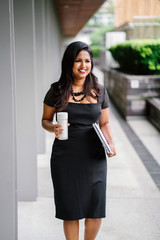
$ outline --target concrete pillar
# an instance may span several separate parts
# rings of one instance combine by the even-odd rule
[[[52,0],[35,0],[35,41],[36,57],[35,61],[36,71],[36,89],[35,87],[36,93],[36,119],[37,141],[37,149],[38,153],[45,153],[45,132],[41,126],[41,121],[43,106],[43,102],[44,96],[46,92],[50,86],[50,84],[59,79],[61,63],[62,42],[60,28],[57,15],[54,4]]]
[[[35,87],[36,105],[36,127],[37,147],[37,154],[41,154],[45,152],[45,133],[41,126],[41,122],[43,107],[44,89],[45,76],[44,71],[44,45],[45,43],[43,35],[44,31],[44,14],[43,16],[44,8],[44,0],[35,0],[35,51],[35,67],[36,65],[35,74],[35,79],[36,83]]]
[[[24,201],[32,201],[36,200],[37,194],[37,161],[36,138],[35,101],[35,38],[34,15],[34,0],[14,0],[15,31],[15,42],[16,64],[16,94],[17,116],[17,173],[18,195],[18,199]]]
[[[17,198],[16,175],[16,147],[15,124],[15,77],[14,44],[13,14],[13,7],[12,0],[1,0],[0,15],[0,28],[1,32],[0,37],[0,76],[1,80],[0,95],[0,116],[1,120],[0,129],[0,188],[0,239],[7,240],[17,240]]]
[[[45,54],[44,58],[45,60],[45,64],[44,68],[46,79],[44,86],[44,92],[46,92],[46,91],[50,85],[52,83],[59,80],[61,67],[62,44],[62,37],[60,29],[60,26],[57,14],[55,10],[54,1],[50,0],[46,1],[44,6],[45,8],[44,14],[45,22],[44,34],[45,48]]]

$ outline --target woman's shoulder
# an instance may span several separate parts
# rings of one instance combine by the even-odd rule
[[[53,107],[55,103],[55,99],[57,95],[58,85],[57,83],[59,82],[55,82],[51,84],[50,88],[46,94],[43,103],[44,101],[44,104],[48,105],[52,107]]]
[[[99,95],[99,97],[103,97],[105,93],[105,89],[104,85],[103,85],[99,83],[98,82]]]
[[[103,85],[99,83],[100,92],[99,101],[101,103],[102,107],[102,109],[109,107],[109,98],[106,87]]]
[[[59,82],[55,82],[51,84],[49,91],[52,95],[56,96],[59,95],[60,86]]]
[[[58,80],[57,82],[52,83],[50,87],[53,91],[55,89],[58,88],[59,84]]]

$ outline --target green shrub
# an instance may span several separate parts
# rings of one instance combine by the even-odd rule
[[[92,45],[89,47],[91,47],[93,54],[94,58],[98,58],[99,57],[100,51],[107,49],[103,46],[97,45]]]
[[[146,74],[144,75],[151,74],[160,74],[160,40],[150,39],[151,40],[148,39],[144,40],[129,40],[123,43],[112,46],[109,50],[116,61],[118,61],[121,70],[127,72],[134,74]]]

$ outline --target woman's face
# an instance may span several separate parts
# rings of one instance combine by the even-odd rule
[[[81,51],[80,51],[76,58],[74,62],[73,69],[74,78],[78,80],[84,79],[85,81],[86,76],[90,73],[91,69],[91,60],[90,55],[87,51],[83,50]]]

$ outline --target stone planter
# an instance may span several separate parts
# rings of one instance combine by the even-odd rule
[[[104,82],[107,87],[108,92],[111,98],[121,113],[125,118],[129,116],[146,116],[147,114],[147,107],[146,100],[155,97],[160,97],[160,75],[152,76],[154,75],[132,75],[126,74],[114,69],[105,69],[103,70],[104,74]]]
[[[147,100],[147,111],[148,115],[147,113],[149,119],[160,132],[160,98],[155,98]]]

